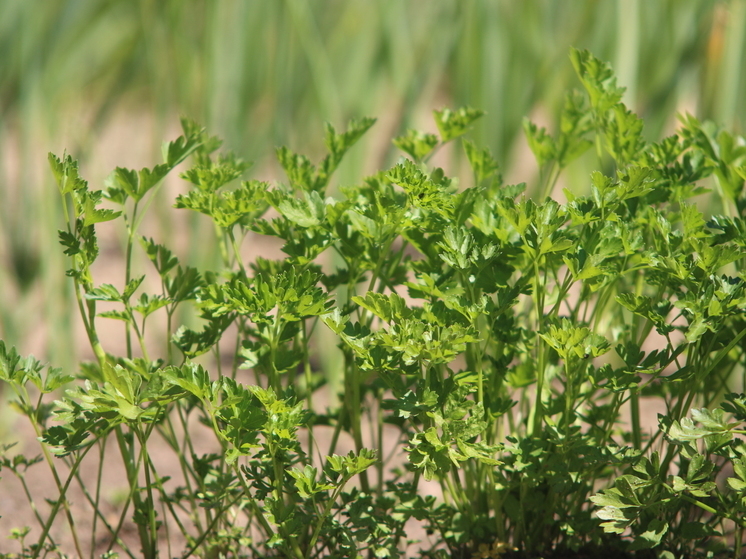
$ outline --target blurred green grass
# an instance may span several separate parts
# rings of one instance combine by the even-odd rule
[[[367,115],[380,117],[376,128],[350,156],[338,179],[349,182],[396,157],[388,140],[409,126],[433,128],[429,117],[431,109],[466,104],[487,110],[472,136],[492,149],[509,177],[531,176],[534,162],[520,158],[521,120],[527,114],[550,126],[568,87],[578,87],[568,57],[569,46],[586,48],[614,65],[621,85],[628,87],[625,101],[644,118],[650,140],[672,130],[676,111],[689,111],[741,131],[746,120],[743,68],[746,0],[572,0],[224,0],[3,0],[0,5],[0,170],[4,196],[0,209],[0,337],[24,353],[31,351],[57,365],[71,367],[77,362],[73,333],[76,320],[56,231],[64,225],[46,161],[47,151],[67,152],[80,159],[84,175],[99,189],[107,170],[100,165],[150,166],[159,161],[159,142],[172,136],[180,114],[194,118],[225,139],[225,146],[257,164],[257,173],[277,173],[272,158],[275,146],[285,143],[297,151],[319,154],[323,121],[342,127],[348,119]]]

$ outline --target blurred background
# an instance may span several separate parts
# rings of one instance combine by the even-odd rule
[[[649,141],[674,131],[677,112],[689,112],[741,132],[746,122],[744,67],[746,0],[99,0],[1,0],[0,15],[0,339],[26,353],[72,370],[80,357],[73,338],[78,320],[56,231],[64,226],[59,197],[47,164],[47,152],[68,153],[80,160],[82,173],[96,190],[115,166],[139,168],[161,162],[160,143],[179,135],[179,115],[190,116],[224,139],[224,146],[256,164],[247,177],[281,180],[273,149],[280,144],[315,158],[322,154],[324,121],[343,129],[350,118],[375,115],[380,121],[348,157],[336,180],[352,182],[397,158],[389,140],[409,127],[433,131],[432,109],[468,105],[487,111],[471,135],[480,144],[491,147],[509,182],[528,180],[537,173],[522,136],[521,121],[525,115],[552,129],[566,89],[579,86],[568,56],[570,46],[589,49],[598,57],[612,63],[620,84],[627,87],[625,103],[644,118]],[[210,257],[198,232],[205,223],[197,220],[179,233],[196,259]],[[167,230],[175,193],[186,190],[176,181],[152,207]],[[103,263],[119,258],[115,242],[102,255]],[[579,167],[571,179],[585,181],[588,173]]]

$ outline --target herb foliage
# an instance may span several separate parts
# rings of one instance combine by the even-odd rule
[[[185,118],[182,137],[163,146],[163,164],[139,170],[116,168],[103,191],[90,189],[71,156],[49,158],[66,213],[66,225],[59,233],[83,324],[97,361],[83,364],[75,376],[24,358],[0,342],[0,378],[16,393],[15,407],[29,420],[41,442],[42,456],[32,459],[5,448],[0,466],[23,482],[25,469],[45,462],[60,494],[45,508],[34,508],[39,530],[17,529],[23,557],[48,556],[57,546],[49,531],[59,515],[68,523],[78,557],[86,548],[66,494],[77,483],[94,509],[93,525],[123,554],[152,558],[162,553],[165,518],[178,527],[187,546],[180,557],[394,557],[407,545],[407,522],[419,521],[436,540],[418,543],[422,557],[496,557],[513,548],[529,554],[591,546],[625,546],[630,550],[653,549],[659,558],[741,553],[746,507],[746,451],[742,439],[746,396],[733,392],[743,386],[746,291],[744,282],[746,146],[743,139],[686,114],[678,133],[653,144],[644,139],[641,119],[625,107],[611,68],[585,51],[572,50],[571,59],[584,90],[568,93],[555,136],[526,120],[525,133],[541,169],[538,198],[526,197],[526,185],[505,185],[493,156],[464,137],[483,112],[469,108],[434,112],[438,135],[411,130],[393,142],[405,154],[394,166],[334,193],[329,181],[345,154],[374,123],[373,119],[354,120],[343,133],[326,126],[326,155],[317,163],[284,147],[276,152],[288,182],[237,181],[250,166],[231,153],[218,153],[221,142]],[[190,185],[174,207],[199,212],[214,222],[222,263],[221,269],[199,271],[182,262],[171,249],[137,233],[153,196],[166,176],[190,156],[193,165],[179,175]],[[130,487],[116,524],[101,513],[100,486],[80,477],[80,465],[91,454],[119,453]],[[98,283],[91,268],[99,256],[96,225],[113,219],[121,222],[125,238],[125,276],[120,286]],[[335,338],[340,353],[341,405],[321,409],[330,375],[315,364],[323,329]],[[430,163],[435,152],[448,142],[461,142],[474,173],[467,189]],[[581,189],[565,189],[565,205],[549,197],[567,166],[590,149],[600,165]],[[285,259],[244,261],[241,247],[261,234],[282,240]],[[111,355],[96,326],[104,319],[120,320],[125,326],[127,355]],[[155,444],[171,449],[184,477],[176,483],[161,477],[150,455]],[[199,456],[192,448],[193,417],[211,431],[220,451]],[[705,192],[705,178],[713,183],[723,212],[706,218],[692,200]],[[644,426],[643,409],[653,399],[666,408],[654,433]],[[154,283],[132,274],[137,254],[152,262]],[[384,432],[393,428],[406,464],[392,462]],[[123,542],[122,528],[130,520],[137,529],[139,549]],[[441,486],[442,500],[421,490],[426,480]],[[354,451],[338,453],[342,436],[350,436]],[[321,443],[320,427],[332,427],[331,441]],[[52,404],[45,398],[65,386],[65,395]]]

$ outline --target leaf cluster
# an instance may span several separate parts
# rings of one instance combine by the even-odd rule
[[[568,93],[555,136],[526,120],[525,133],[542,173],[533,198],[526,184],[506,185],[491,152],[465,137],[483,112],[467,107],[434,111],[436,134],[411,129],[393,141],[404,155],[391,166],[354,184],[335,188],[331,176],[375,120],[353,120],[344,133],[326,126],[326,153],[318,163],[283,146],[276,153],[287,180],[271,183],[240,179],[251,165],[232,153],[217,153],[221,142],[187,119],[182,137],[163,146],[163,163],[137,171],[117,167],[103,192],[90,190],[71,156],[49,158],[67,216],[59,236],[94,359],[72,376],[20,356],[0,342],[0,379],[14,390],[16,408],[30,420],[43,447],[42,458],[4,457],[1,465],[21,478],[27,467],[46,462],[60,493],[48,515],[37,514],[41,532],[36,549],[55,544],[49,529],[61,511],[81,547],[65,495],[73,481],[88,491],[78,469],[92,448],[104,456],[112,439],[125,467],[128,495],[118,524],[105,519],[96,493],[85,493],[112,544],[133,555],[119,536],[129,513],[144,557],[157,557],[166,515],[178,525],[187,544],[182,556],[394,557],[408,545],[405,525],[415,520],[438,537],[439,549],[421,549],[422,557],[498,555],[510,547],[531,554],[604,546],[658,550],[661,556],[714,556],[732,545],[737,556],[742,548],[746,479],[742,424],[746,419],[746,396],[732,392],[743,372],[746,328],[744,139],[686,115],[677,134],[652,144],[642,136],[642,120],[626,108],[610,66],[583,50],[569,54],[583,90]],[[220,265],[204,271],[189,265],[163,243],[137,233],[159,184],[188,157],[193,158],[174,208],[194,211],[212,223]],[[98,257],[97,224],[116,219],[123,227],[126,272],[121,283],[97,283],[92,266]],[[600,169],[565,193],[566,204],[550,197],[563,169],[594,147]],[[468,188],[429,161],[447,143],[461,143],[473,176]],[[245,245],[272,236],[281,242],[285,258],[245,260]],[[97,328],[101,318],[123,323],[126,353],[115,356]],[[182,472],[179,481],[162,477],[151,455],[156,444],[172,452]],[[696,200],[712,184],[723,214],[706,215]],[[195,424],[215,439],[215,451],[198,456],[193,439]],[[643,410],[653,401],[665,410],[654,433],[643,427]],[[152,275],[133,275],[135,257],[154,267]],[[425,482],[437,484],[443,499],[433,497]],[[56,402],[44,398],[70,384]]]

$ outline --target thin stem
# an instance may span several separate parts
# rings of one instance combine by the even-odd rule
[[[150,552],[153,558],[157,556],[157,526],[155,506],[155,502],[153,496],[153,483],[151,479],[151,463],[147,449],[147,435],[142,433],[139,425],[135,427],[135,433],[140,444],[140,455],[139,460],[143,467],[145,478],[145,488],[147,497],[146,506],[148,522],[148,526],[150,531],[149,540],[151,547]]]
[[[125,301],[125,309],[130,319],[128,322],[132,327],[135,333],[140,349],[145,360],[149,362],[148,352],[145,344],[144,333],[144,318],[143,321],[143,328],[142,333],[135,318],[134,312],[128,301]],[[131,358],[131,348],[129,348],[128,356]]]
[[[98,440],[99,452],[95,491],[95,501],[91,502],[90,496],[87,497],[93,506],[95,512],[93,517],[91,535],[91,559],[93,559],[96,538],[97,526],[97,522],[100,514],[99,509],[101,490],[101,486],[103,470],[103,463],[106,445],[106,437]],[[78,477],[80,485],[83,489],[84,494],[88,495],[87,489],[81,479]],[[108,523],[103,519],[104,524],[108,527]]]
[[[134,243],[135,225],[137,219],[138,207],[139,201],[135,201],[132,214],[132,226],[129,225],[130,221],[125,218],[125,222],[128,231],[126,248],[125,263],[125,286],[129,284],[131,277],[132,252]],[[130,322],[128,321],[125,329],[127,356],[128,358],[132,359],[132,348],[130,328]],[[126,300],[125,305],[130,304]],[[132,322],[134,325],[134,318]]]
[[[239,493],[235,498],[220,509],[206,528],[195,541],[192,545],[181,557],[181,559],[186,559],[194,554],[199,548],[208,536],[214,533],[214,529],[219,519],[223,517],[224,513],[232,507],[245,495]]]
[[[117,536],[124,523],[130,502],[134,503],[135,511],[142,511],[142,502],[140,497],[138,483],[139,459],[136,463],[133,457],[135,455],[134,448],[129,448],[121,424],[115,427],[115,432],[120,452],[127,476],[129,487],[129,493],[115,532]],[[147,551],[151,549],[151,544],[149,541],[149,535],[146,527],[138,523],[138,533],[143,550],[147,555]],[[135,444],[133,439],[131,444]]]
[[[467,345],[466,349],[467,365],[470,370],[477,372],[478,377],[477,394],[477,404],[484,404],[484,383],[482,362],[483,358],[483,352],[480,340]],[[478,295],[466,274],[461,272],[461,282],[465,289],[469,297],[471,304],[475,305],[478,303],[477,299]],[[478,315],[471,323],[472,327],[478,332],[480,331],[478,323]]]
[[[301,353],[303,356],[303,364],[304,378],[306,386],[306,404],[308,412],[312,414],[313,410],[312,379],[312,374],[309,351],[307,325],[306,320],[301,320],[301,328],[299,334],[301,345]],[[309,459],[313,454],[313,450],[315,443],[313,428],[313,419],[309,419],[307,426],[309,439],[308,444],[308,455]]]
[[[240,253],[240,249],[237,243],[233,232],[233,228],[226,228],[226,232],[230,240],[234,253],[236,262],[243,276],[246,276],[246,271],[244,267],[242,258]]]
[[[640,411],[639,394],[636,389],[632,389],[630,395],[630,409],[632,428],[632,440],[633,446],[636,450],[640,450],[642,446],[642,431],[640,417]]]
[[[305,559],[309,558],[317,541],[324,523],[326,519],[329,515],[332,507],[336,501],[345,485],[351,477],[345,476],[340,483],[335,489],[331,498],[328,499],[322,513],[317,520],[314,530],[305,555]]]
[[[88,491],[84,481],[80,476],[80,472],[78,470],[76,477],[80,489],[86,499],[94,510],[94,525],[98,519],[101,521],[112,536],[112,545],[115,543],[119,545],[127,555],[133,559],[136,559],[134,555],[123,540],[118,536],[114,528],[109,523],[100,509],[100,483],[97,479],[96,497],[92,497]],[[93,557],[95,550],[95,536],[96,530],[93,530],[91,537],[91,557]],[[101,470],[103,454],[101,451],[99,457],[100,463],[99,470]]]
[[[269,343],[270,347],[270,362],[269,379],[270,385],[273,389],[277,397],[281,397],[282,389],[279,373],[276,366],[277,354],[280,336],[281,334],[281,316],[278,308],[271,330]]]
[[[173,315],[176,308],[176,304],[168,307],[167,310],[166,336],[167,354],[167,364],[172,366],[173,362],[173,352],[172,331],[172,327]]]
[[[91,447],[90,445],[84,449],[82,453],[74,462],[64,485],[62,485],[55,467],[51,465],[53,477],[57,486],[59,498],[55,502],[37,543],[37,547],[33,558],[36,559],[43,548],[44,543],[61,504],[63,505],[74,542],[74,545],[79,557],[83,557],[83,555],[75,524],[69,504],[66,497],[67,491],[75,475],[82,460],[87,454]],[[42,449],[46,459],[50,458],[47,450],[42,444]]]
[[[241,486],[244,495],[252,512],[259,523],[268,539],[272,539],[275,535],[274,531],[264,515],[258,504],[252,496],[249,488],[241,472],[237,460],[232,464],[232,468]],[[221,446],[222,453],[225,454],[227,445],[230,444],[227,440],[223,432],[219,428],[213,407],[209,400],[202,400],[207,417],[210,421],[214,432]],[[217,515],[211,524],[213,524],[223,515]]]
[[[384,455],[383,441],[384,435],[383,431],[384,421],[382,402],[383,398],[383,391],[379,389],[376,393],[376,411],[377,415],[376,420],[378,430],[377,435],[378,451],[377,455],[378,459],[376,464],[377,470],[377,490],[379,498],[383,496],[384,480],[384,463],[383,459]]]
[[[182,534],[186,537],[188,536],[188,532],[174,509],[170,499],[169,499],[161,479],[157,474],[155,466],[150,455],[146,456],[146,458],[150,469],[155,477],[154,484],[157,488],[161,496],[162,509],[165,517],[166,507],[178,526]],[[163,525],[166,530],[168,530],[168,523],[164,521]],[[166,541],[170,543],[170,538],[167,532],[166,537]],[[170,552],[168,556],[172,556]],[[183,511],[185,509],[181,507]]]
[[[177,441],[174,427],[170,413],[166,415],[166,423],[169,429],[170,433],[166,433],[162,430],[159,431],[164,439],[174,451],[177,456],[184,481],[187,491],[186,493],[191,507],[190,515],[198,530],[202,530],[200,515],[194,512],[200,509],[194,497],[196,493],[192,484],[192,477],[199,481],[200,479],[191,468],[185,458],[184,449],[180,448]],[[185,439],[189,439],[185,423],[182,423],[185,434]],[[177,401],[176,405],[177,415],[181,418],[180,408]],[[204,490],[203,483],[199,483],[199,492]],[[206,513],[210,509],[205,509]]]
[[[542,394],[544,386],[545,367],[544,358],[544,347],[543,340],[538,334],[543,328],[543,317],[544,295],[543,288],[541,284],[538,256],[533,260],[534,284],[534,291],[536,314],[536,330],[537,334],[535,339],[537,359],[537,378],[536,393],[533,411],[534,415],[530,430],[529,435],[537,436],[541,428],[543,417],[543,407]]]
[[[558,180],[561,174],[562,169],[556,161],[553,161],[546,178],[547,179],[542,190],[542,195],[540,200],[544,200],[552,194]]]
[[[31,494],[25,479],[25,474],[17,471],[16,469],[12,469],[13,472],[20,481],[22,485],[25,495],[28,501],[34,515],[41,528],[43,529],[45,525],[45,521],[43,520],[34,500]],[[51,544],[56,545],[54,540],[50,534],[49,539]]]
[[[360,390],[362,382],[360,378],[357,362],[353,359],[349,367],[351,371],[349,375],[346,375],[346,379],[349,383],[346,387],[346,393],[349,394],[348,403],[348,411],[350,415],[350,420],[352,432],[357,454],[363,449],[362,429],[360,417],[361,417],[361,397]],[[366,492],[370,491],[369,481],[367,474],[367,470],[360,473],[361,488]]]

